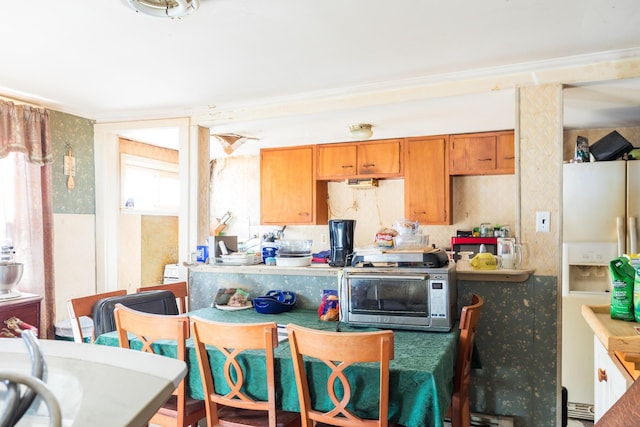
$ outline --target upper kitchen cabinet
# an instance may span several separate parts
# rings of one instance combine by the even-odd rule
[[[450,135],[450,175],[476,175],[499,174],[514,174],[514,131],[502,131],[500,132],[491,132],[468,134]]]
[[[402,139],[384,140],[353,143],[327,144],[317,146],[317,180],[328,180],[352,178],[386,178],[402,176],[402,163],[401,159],[402,147]]]
[[[293,147],[270,149],[263,149],[260,153],[260,194],[261,224],[327,224],[328,220],[327,189],[327,182],[317,181],[314,176],[315,146],[310,146]]]
[[[404,179],[405,217],[425,225],[452,225],[452,217],[451,180],[448,169],[448,136],[432,137],[407,138],[404,146],[405,152]]]

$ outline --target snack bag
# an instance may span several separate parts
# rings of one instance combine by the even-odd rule
[[[339,321],[339,299],[338,294],[336,290],[323,290],[323,294],[321,303],[318,309],[318,314],[321,320],[326,321]]]
[[[612,282],[612,289],[610,311],[610,315],[612,319],[631,321],[635,321],[634,312],[634,287],[635,271],[626,258],[620,257],[609,262]]]
[[[374,242],[376,246],[384,248],[393,248],[393,238],[398,234],[397,231],[391,228],[381,228],[375,235]]]

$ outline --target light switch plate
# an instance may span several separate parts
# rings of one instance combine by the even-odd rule
[[[536,232],[550,232],[550,211],[536,211]]]

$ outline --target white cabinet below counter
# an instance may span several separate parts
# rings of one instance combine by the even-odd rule
[[[594,336],[594,401],[595,407],[594,422],[597,422],[607,411],[625,392],[630,387],[634,381],[614,352],[608,352],[599,340],[597,336]]]

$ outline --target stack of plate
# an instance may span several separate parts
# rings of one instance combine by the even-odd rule
[[[311,265],[312,256],[311,253],[312,240],[278,240],[275,242],[277,249],[278,247],[276,258],[275,256],[277,266],[297,267],[302,266],[307,266]]]

